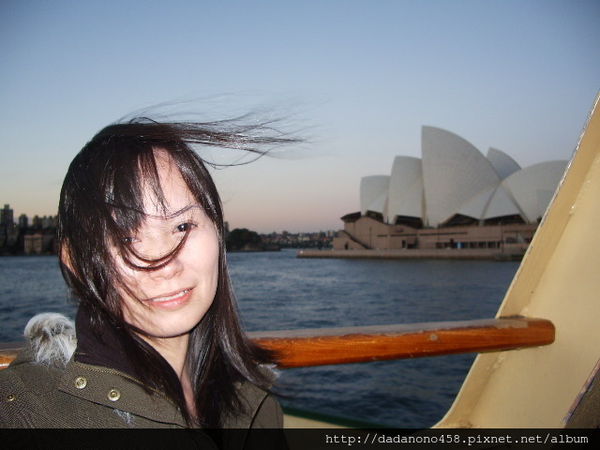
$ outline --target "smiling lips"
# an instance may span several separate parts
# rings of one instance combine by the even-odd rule
[[[169,295],[162,296],[151,298],[144,300],[144,302],[152,306],[167,309],[173,309],[178,307],[185,303],[189,300],[192,288],[187,288]]]

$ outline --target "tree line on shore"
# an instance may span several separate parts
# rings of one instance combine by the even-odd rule
[[[227,251],[276,251],[282,248],[327,248],[331,246],[331,233],[320,232],[314,233],[300,233],[294,234],[285,232],[260,235],[256,232],[245,228],[236,228],[226,234],[226,245]],[[39,227],[15,227],[10,230],[5,228],[0,231],[0,255],[21,255],[32,254],[36,255],[45,254],[56,254],[56,227],[43,228]]]

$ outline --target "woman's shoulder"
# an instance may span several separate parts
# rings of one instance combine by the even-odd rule
[[[280,406],[274,394],[248,381],[237,384],[238,396],[242,403],[245,414],[242,414],[228,420],[225,425],[226,428],[281,428],[283,425],[283,414]],[[270,371],[273,369],[265,367],[260,370],[266,370]],[[277,376],[273,372],[273,379]]]
[[[62,315],[51,313],[45,313],[33,317],[28,323],[25,329],[25,335],[28,340],[24,348],[10,366],[0,372],[0,425],[8,427],[28,426],[29,419],[25,420],[24,414],[30,417],[34,417],[36,411],[43,410],[45,404],[55,390],[64,371],[65,365],[70,358],[75,348],[75,333],[73,323]],[[32,422],[29,426],[36,426]]]
[[[10,421],[8,417],[18,419],[18,413],[15,417],[14,412],[23,408],[31,410],[41,406],[41,402],[56,388],[64,369],[59,366],[48,365],[36,363],[33,349],[28,345],[17,357],[9,367],[0,372],[0,423],[4,424]]]

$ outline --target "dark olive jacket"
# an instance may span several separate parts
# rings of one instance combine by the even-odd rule
[[[159,392],[149,395],[139,382],[125,374],[111,368],[89,365],[70,360],[64,368],[54,367],[32,362],[31,350],[27,349],[6,369],[0,372],[0,391],[2,401],[0,405],[0,426],[6,428],[180,428],[187,426],[177,406]],[[248,383],[239,386],[239,394],[246,407],[246,414],[225,420],[225,428],[276,428],[282,426],[282,413],[277,401],[270,395]]]
[[[7,428],[185,428],[186,423],[177,406],[159,391],[149,394],[141,382],[125,372],[107,366],[82,363],[72,355],[66,364],[59,359],[39,362],[35,345],[30,343],[7,369],[0,371],[0,427]],[[224,418],[224,428],[280,428],[282,424],[282,413],[278,402],[266,392],[247,382],[236,385],[246,411],[235,417]]]

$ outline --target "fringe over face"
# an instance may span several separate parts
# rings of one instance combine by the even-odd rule
[[[203,161],[192,149],[190,144],[197,144],[246,149],[259,153],[253,145],[286,143],[293,140],[280,137],[251,137],[239,131],[222,130],[223,123],[194,124],[158,123],[143,119],[137,119],[128,123],[111,125],[102,130],[88,142],[71,163],[64,181],[59,204],[58,233],[61,270],[72,294],[89,316],[92,331],[101,339],[103,329],[110,326],[119,330],[126,355],[135,371],[135,375],[149,389],[159,389],[176,402],[190,426],[220,427],[225,416],[242,413],[243,407],[236,394],[235,383],[246,381],[268,390],[272,378],[259,368],[259,364],[273,362],[270,353],[252,344],[242,332],[226,263],[222,209],[217,190]],[[215,226],[219,240],[218,281],[214,301],[198,325],[191,332],[186,364],[190,368],[198,415],[196,419],[188,414],[182,389],[168,363],[148,344],[137,335],[141,331],[124,322],[121,300],[117,287],[126,288],[109,251],[110,246],[117,248],[126,262],[137,270],[156,270],[169,263],[185,243],[187,234],[173,251],[156,260],[145,260],[146,266],[136,266],[129,262],[132,251],[124,239],[139,227],[145,218],[143,203],[143,186],[149,186],[161,206],[165,208],[154,153],[158,149],[166,152],[177,167],[189,190]]]

